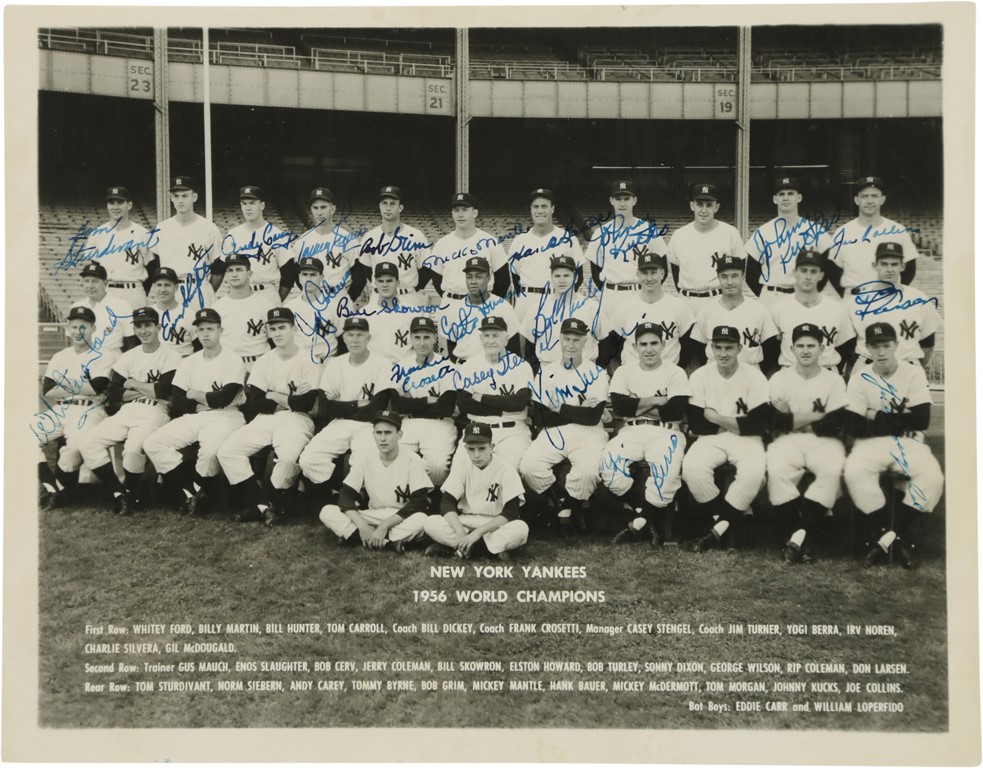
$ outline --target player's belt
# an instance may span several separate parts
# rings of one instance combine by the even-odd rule
[[[259,359],[263,355],[253,355],[249,356],[241,356],[242,361],[245,363],[250,363],[254,362]]]
[[[135,399],[133,402],[151,405],[151,406],[155,406],[166,403],[166,401],[158,399],[143,396]]]
[[[687,289],[680,289],[679,293],[685,297],[702,298],[706,298],[721,295],[722,291],[719,289],[711,289],[707,291],[695,291]]]
[[[86,406],[91,406],[96,405],[96,401],[89,399],[72,398],[72,399],[65,400],[61,401],[61,405]]]
[[[899,434],[898,437],[903,437],[915,440],[916,442],[925,443],[927,444],[925,432],[915,431],[907,431]]]
[[[268,286],[263,283],[256,283],[251,285],[252,291],[259,291],[266,290]]]
[[[605,283],[605,288],[617,291],[621,291],[636,290],[640,287],[638,283]]]
[[[779,292],[789,294],[794,293],[794,287],[790,286],[768,285],[764,285],[763,287],[765,290]]]
[[[444,295],[453,299],[457,300],[461,300],[466,298],[467,294],[463,294],[455,293],[450,291],[446,291]]]
[[[142,288],[142,283],[138,281],[107,281],[107,287],[112,288],[131,289]]]
[[[518,422],[514,421],[506,421],[502,422],[481,422],[494,429],[499,428],[509,428],[517,426]]]
[[[407,295],[411,293],[415,292],[416,289],[409,288],[403,287],[399,287],[395,290],[397,295]],[[373,288],[373,292],[378,293],[378,290],[375,288]]]
[[[526,293],[542,294],[546,294],[547,289],[542,287],[524,287],[523,290]]]
[[[641,417],[637,418],[627,419],[623,422],[626,426],[641,425],[664,426],[664,421]]]

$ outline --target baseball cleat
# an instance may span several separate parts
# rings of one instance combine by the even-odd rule
[[[262,518],[263,522],[266,527],[273,527],[282,523],[285,517],[284,511],[282,509],[271,503],[262,512]]]
[[[897,538],[894,543],[894,551],[897,555],[902,567],[907,570],[913,570],[917,568],[920,562],[918,557],[914,550],[914,547]]]
[[[115,511],[118,516],[128,516],[133,510],[135,502],[125,494],[123,494],[115,498]]]
[[[801,562],[803,554],[801,548],[791,541],[786,544],[783,553],[783,559],[785,563],[792,565]]]
[[[39,508],[42,510],[49,510],[54,509],[61,505],[62,501],[61,495],[58,491],[52,492],[44,488],[42,488],[39,498]]]
[[[204,510],[204,504],[205,496],[202,491],[198,491],[185,499],[180,508],[180,513],[187,516],[198,516],[202,514]]]
[[[391,540],[387,540],[386,544],[386,548],[392,549],[396,554],[402,555],[406,553],[405,543],[403,540],[395,541]]]
[[[512,557],[508,551],[504,551],[494,555],[495,559],[504,562],[512,562]]]
[[[801,552],[801,563],[808,565],[815,563],[815,558],[812,552],[812,550],[807,541],[806,543],[803,544]]]
[[[428,546],[424,553],[424,557],[450,557],[454,555],[454,550],[450,547],[439,543],[435,543]]]
[[[703,553],[711,549],[719,546],[720,538],[716,531],[711,530],[709,533],[699,538],[694,544],[694,552]]]
[[[250,506],[245,509],[240,511],[235,514],[235,521],[241,523],[258,522],[264,519],[264,516],[258,508],[254,506]]]
[[[618,532],[612,539],[612,544],[618,545],[623,544],[634,543],[641,540],[640,532],[627,526],[626,528]]]
[[[879,544],[874,544],[867,553],[864,558],[864,565],[869,568],[880,564],[885,558],[886,554]]]

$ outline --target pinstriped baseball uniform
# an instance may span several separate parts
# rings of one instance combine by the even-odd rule
[[[551,279],[550,259],[560,256],[570,256],[577,266],[584,267],[585,259],[576,235],[559,227],[555,227],[545,235],[539,236],[531,229],[515,237],[509,249],[509,260],[510,272],[519,277],[521,287],[515,302],[515,312],[520,322],[524,321],[530,312],[535,310],[543,293],[549,291]],[[589,279],[590,275],[585,275],[585,279]]]
[[[249,371],[256,360],[270,350],[266,328],[266,316],[270,306],[268,299],[260,293],[250,293],[247,297],[239,299],[229,295],[220,299],[214,304],[222,319],[223,334],[222,338],[223,348],[229,349],[242,357]]]
[[[707,360],[714,360],[712,348],[709,338],[713,328],[724,325],[737,328],[742,337],[742,348],[738,357],[744,363],[757,366],[763,361],[762,343],[778,335],[778,331],[770,312],[759,300],[745,297],[735,308],[728,308],[722,304],[723,298],[714,298],[704,303],[699,309],[691,337],[695,341],[706,344]]]
[[[661,358],[665,363],[677,364],[680,356],[680,338],[693,326],[694,317],[687,301],[670,294],[665,294],[656,302],[646,302],[640,291],[618,299],[618,304],[612,312],[610,326],[602,330],[604,337],[613,332],[621,336],[625,341],[621,357],[622,363],[637,362],[638,356],[630,341],[638,325],[643,322],[651,322],[661,327],[664,345]]]
[[[419,270],[423,267],[425,259],[430,253],[431,246],[426,237],[419,229],[400,223],[392,234],[386,234],[381,225],[365,233],[359,241],[357,261],[374,273],[374,269],[377,264],[386,261],[396,264],[399,271],[399,282],[398,295],[409,306],[426,305],[426,300],[416,291],[419,280]]]
[[[799,302],[794,294],[776,301],[772,306],[772,316],[782,337],[780,362],[783,367],[794,366],[796,362],[792,349],[791,332],[798,325],[807,323],[819,326],[824,335],[824,349],[820,359],[820,366],[827,368],[835,368],[841,360],[836,348],[854,338],[856,334],[847,312],[845,304],[837,298],[826,295],[819,294],[817,303],[808,307]]]
[[[262,221],[255,227],[245,222],[229,230],[222,242],[222,257],[237,255],[250,259],[250,286],[253,291],[261,294],[271,308],[280,305],[279,289],[281,270],[292,258],[291,244],[292,236],[270,222]]]

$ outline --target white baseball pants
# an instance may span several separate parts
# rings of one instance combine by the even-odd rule
[[[272,445],[276,457],[271,477],[271,485],[278,490],[292,488],[301,470],[297,461],[314,434],[314,426],[310,417],[303,413],[284,410],[273,414],[261,414],[231,434],[220,447],[217,456],[223,472],[231,485],[243,482],[254,475],[249,459],[261,449]]]
[[[885,506],[886,500],[879,484],[879,474],[888,471],[908,477],[904,504],[920,511],[932,512],[939,501],[943,492],[944,478],[940,465],[928,445],[911,438],[886,436],[857,440],[845,463],[844,477],[850,497],[857,508],[864,514],[870,514]]]
[[[645,485],[645,500],[657,508],[665,508],[671,504],[682,483],[682,466],[686,440],[679,432],[655,425],[634,425],[625,427],[607,444],[602,452],[599,464],[600,481],[617,496],[622,496],[629,492],[634,482],[630,474],[630,465],[635,462],[642,461],[649,465],[651,475]]]
[[[599,479],[598,470],[600,457],[608,440],[607,434],[602,428],[579,425],[566,425],[560,428],[544,429],[532,443],[521,460],[519,467],[520,474],[534,492],[542,494],[557,481],[552,468],[566,458],[571,462],[571,468],[566,480],[566,489],[570,496],[579,500],[587,500],[596,487]]]
[[[328,424],[323,430],[314,436],[299,457],[300,468],[306,478],[315,483],[323,483],[329,481],[334,472],[337,459],[350,449],[353,454],[367,448],[373,448],[372,425],[369,423],[346,419],[336,419]]]
[[[766,456],[761,437],[745,436],[725,432],[715,435],[701,436],[692,446],[683,459],[682,476],[696,501],[702,504],[710,502],[719,495],[719,489],[714,481],[714,469],[726,463],[732,464],[736,470],[736,476],[725,496],[725,500],[737,510],[747,511],[765,480]]]
[[[841,477],[845,459],[845,447],[837,438],[816,436],[813,432],[785,434],[777,438],[767,449],[767,478],[769,499],[772,505],[778,506],[799,498],[798,485],[807,469],[816,477],[804,493],[804,497],[828,509],[832,508],[839,494]]]
[[[428,516],[423,512],[417,512],[404,519],[388,531],[388,539],[392,541],[414,541],[423,537],[425,523]],[[346,539],[356,531],[357,527],[337,505],[327,505],[322,508],[319,517],[323,524],[339,537]],[[397,508],[359,509],[359,514],[371,525],[375,527],[388,518],[397,513]]]
[[[234,407],[184,415],[166,424],[144,441],[144,451],[159,473],[166,474],[179,466],[182,460],[180,450],[195,443],[199,446],[195,470],[203,478],[212,477],[218,474],[220,468],[217,453],[223,442],[244,423],[244,415]]]
[[[87,432],[79,447],[84,463],[92,470],[111,462],[109,450],[118,443],[123,442],[122,464],[125,471],[138,474],[144,471],[147,457],[144,452],[144,444],[148,437],[167,423],[169,419],[166,407],[151,405],[147,403],[132,402],[124,404],[116,414],[107,418]]]
[[[497,554],[523,546],[528,540],[529,528],[526,522],[519,520],[512,520],[495,530],[483,535],[482,539],[490,553]],[[431,515],[426,518],[424,529],[427,535],[436,542],[451,547],[455,547],[458,537],[444,516]],[[487,523],[491,518],[480,515],[459,515],[459,519],[463,527],[469,532]]]

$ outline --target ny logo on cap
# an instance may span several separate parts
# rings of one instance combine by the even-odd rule
[[[869,177],[866,177],[866,182],[869,183],[873,183],[875,179],[871,176],[867,176]]]
[[[322,195],[324,194],[324,190],[320,188],[319,188],[315,191],[317,195]]]
[[[542,193],[545,191],[544,188],[539,188],[535,191],[538,193]],[[623,185],[622,186],[623,188]]]
[[[873,334],[875,335],[879,335],[883,334],[884,330],[883,328],[879,327],[874,327],[873,330]]]
[[[477,257],[475,257],[470,260],[469,265],[470,266],[474,266],[478,265],[478,261]]]
[[[709,193],[709,188],[707,185],[703,185],[701,189],[701,192],[705,194]]]
[[[459,201],[464,199],[464,195],[462,194],[458,194],[457,196],[457,200],[459,200]]]
[[[248,194],[252,192],[252,188],[247,186],[244,191]]]
[[[112,188],[112,194],[117,194],[119,193],[119,189],[116,187]]]
[[[183,181],[180,177],[175,180],[177,186],[178,185],[182,185],[183,183]]]
[[[472,426],[472,434],[478,435],[482,432],[478,426],[474,426],[473,428]]]
[[[783,177],[781,181],[781,183],[786,184],[790,183],[790,178],[788,177]]]
[[[274,309],[273,312],[273,317],[278,318],[282,316],[282,313],[280,309]]]
[[[810,332],[815,330],[811,325],[807,324],[803,324],[802,329],[803,332]]]
[[[619,185],[619,189],[623,190],[627,189],[627,185],[626,182],[620,182]]]
[[[393,191],[393,187],[392,186],[388,186],[386,187],[385,188],[385,192],[391,192]]]

